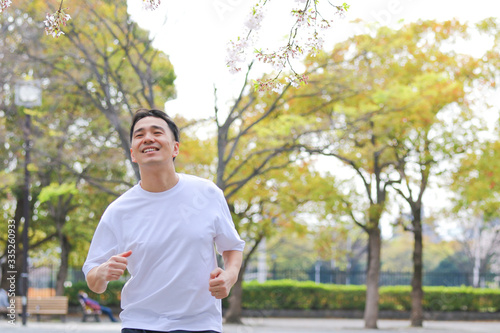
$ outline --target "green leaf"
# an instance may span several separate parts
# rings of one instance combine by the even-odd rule
[[[79,193],[76,187],[76,183],[72,182],[73,183],[66,183],[60,184],[56,183],[52,183],[48,186],[43,188],[39,196],[39,201],[42,203],[52,200],[64,195],[73,194],[73,195]]]

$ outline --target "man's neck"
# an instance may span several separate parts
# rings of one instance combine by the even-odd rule
[[[174,187],[179,181],[179,177],[173,168],[172,170],[167,170],[164,172],[146,172],[141,169],[141,179],[140,186],[145,190],[149,192],[163,192],[168,190]]]

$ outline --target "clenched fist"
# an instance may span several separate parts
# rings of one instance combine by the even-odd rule
[[[102,264],[92,269],[89,273],[87,277],[87,281],[90,289],[97,293],[101,293],[105,291],[107,287],[107,282],[117,280],[123,275],[127,267],[128,263],[127,259],[132,253],[131,249],[129,251],[113,256]]]
[[[113,256],[107,261],[99,266],[98,270],[99,272],[98,274],[102,277],[107,281],[111,281],[118,280],[124,273],[127,267],[128,262],[127,258],[133,253],[130,249],[129,251]]]

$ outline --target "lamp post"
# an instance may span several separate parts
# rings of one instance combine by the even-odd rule
[[[29,113],[25,111],[25,125],[23,130],[25,142],[24,180],[23,214],[24,220],[24,224],[22,237],[23,247],[23,262],[21,276],[20,290],[22,298],[22,323],[26,326],[27,316],[27,297],[29,285],[28,276],[28,247],[29,242],[28,231],[30,219],[30,204],[29,206],[30,181],[29,164],[31,163],[30,158],[31,142],[30,138],[31,130],[31,117]],[[18,82],[15,86],[15,105],[30,108],[41,105],[42,99],[42,91],[40,81],[36,80]]]

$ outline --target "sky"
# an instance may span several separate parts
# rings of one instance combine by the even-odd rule
[[[214,87],[217,88],[217,105],[222,112],[231,105],[231,100],[240,91],[244,76],[230,74],[226,67],[227,42],[242,35],[244,24],[251,8],[258,0],[197,0],[183,1],[163,0],[158,9],[153,12],[142,10],[141,0],[128,0],[129,10],[133,18],[143,28],[151,31],[155,47],[165,52],[170,58],[177,76],[176,82],[177,98],[166,103],[165,111],[171,115],[180,114],[188,118],[207,118],[214,115]],[[349,4],[350,8],[343,19],[338,18],[329,31],[325,48],[330,49],[334,44],[362,31],[350,22],[356,19],[361,19],[367,23],[377,23],[384,26],[397,27],[403,22],[412,22],[421,19],[446,20],[456,18],[463,22],[474,23],[500,12],[500,1],[482,0],[471,1],[455,0],[342,0]],[[284,38],[289,30],[292,22],[289,11],[296,2],[292,0],[271,0],[269,4],[267,14],[260,31],[257,47],[276,49],[277,46],[284,45]],[[458,52],[480,56],[491,41],[475,36],[470,42],[455,45]],[[426,200],[429,211],[443,206],[443,192],[438,189],[426,192]],[[441,225],[441,234],[448,234],[452,232],[453,226]],[[272,69],[265,65],[259,65],[255,75]],[[492,116],[489,120],[492,124],[496,118]],[[340,5],[334,0],[329,2]],[[320,0],[324,4],[328,1]]]
[[[165,105],[165,110],[170,114],[181,114],[189,118],[206,118],[212,116],[214,111],[214,85],[217,89],[219,105],[221,109],[230,104],[231,99],[239,90],[243,81],[242,75],[229,74],[225,64],[227,41],[235,39],[242,34],[244,23],[251,8],[258,0],[197,0],[183,1],[163,0],[158,8],[153,12],[142,9],[142,0],[128,0],[129,10],[133,18],[142,27],[150,31],[155,40],[154,45],[169,55],[177,76],[175,83],[178,97]],[[442,20],[457,18],[465,22],[475,22],[500,12],[500,1],[482,0],[471,1],[455,0],[344,0],[351,6],[344,19],[337,19],[329,31],[325,47],[330,48],[336,42],[346,39],[353,34],[363,32],[350,22],[359,18],[368,23],[377,23],[388,26],[397,26],[401,20],[408,22],[424,19],[435,19]],[[292,25],[289,10],[297,1],[291,0],[271,0],[267,6],[268,11],[259,35],[259,47],[274,48],[279,45],[284,45],[283,40]],[[472,53],[477,52],[486,41],[482,39],[463,46],[460,51]],[[257,71],[271,71],[271,67],[261,66]],[[324,4],[328,1],[320,0]],[[337,4],[335,0],[330,1]]]

